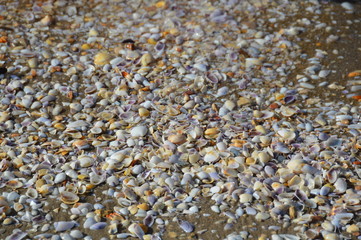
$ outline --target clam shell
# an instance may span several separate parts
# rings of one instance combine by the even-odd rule
[[[175,135],[171,135],[168,137],[168,141],[170,141],[172,143],[177,144],[181,144],[185,143],[187,139],[185,135],[183,134],[173,134]]]
[[[73,204],[79,201],[79,197],[75,194],[71,192],[65,191],[64,191],[60,193],[60,199],[63,203],[68,204]]]
[[[178,223],[180,227],[184,232],[189,233],[193,232],[194,230],[194,225],[187,221],[183,220],[179,220]]]
[[[54,223],[54,227],[56,232],[62,232],[68,230],[72,228],[76,225],[76,223],[72,221],[59,221]]]
[[[133,234],[136,235],[139,239],[143,239],[143,238],[145,234],[144,230],[142,228],[139,224],[135,223],[133,223],[128,227],[128,231]]]
[[[218,152],[216,150],[212,150],[208,152],[207,152],[205,156],[204,157],[204,161],[208,163],[212,163],[218,161],[220,157]]]

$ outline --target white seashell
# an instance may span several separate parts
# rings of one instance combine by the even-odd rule
[[[224,104],[223,106],[230,111],[231,111],[236,107],[236,103],[230,100],[227,100]]]
[[[25,194],[26,196],[33,199],[37,198],[39,194],[38,193],[36,189],[32,188],[28,188],[28,189]]]
[[[303,166],[303,160],[299,159],[294,159],[290,160],[287,164],[288,169],[289,169],[295,172],[300,172]]]
[[[91,157],[86,155],[82,155],[78,157],[78,160],[81,167],[84,168],[92,166],[95,160]]]
[[[246,193],[244,193],[239,196],[239,201],[242,203],[247,203],[251,202],[253,197],[251,196],[253,195]]]
[[[259,138],[260,142],[266,145],[270,144],[272,139],[271,137],[267,136],[260,136]]]
[[[60,183],[64,181],[65,181],[66,177],[66,174],[62,172],[63,173],[59,173],[55,176],[54,181],[54,183]]]
[[[143,230],[140,226],[140,225],[136,223],[132,223],[128,228],[128,231],[133,234],[137,236],[139,239],[143,239],[143,238],[145,234]]]
[[[193,65],[194,68],[200,71],[206,72],[208,67],[207,66],[207,65],[199,63],[197,63]]]
[[[261,60],[257,58],[246,58],[245,61],[245,66],[247,69],[251,68],[255,66],[258,66],[262,64]]]
[[[346,192],[347,188],[347,183],[345,179],[343,178],[338,178],[334,184],[335,189],[337,193],[342,193]]]
[[[295,132],[292,130],[287,129],[283,128],[279,129],[277,132],[283,139],[288,140],[293,140],[296,136]]]
[[[293,115],[297,112],[297,110],[290,107],[284,106],[282,105],[280,109],[282,115],[286,117],[289,117]]]
[[[61,222],[56,222],[54,223],[54,227],[56,232],[60,232],[68,230],[72,228],[76,225],[76,223],[72,221],[59,221]]]
[[[208,163],[212,163],[218,161],[220,157],[218,152],[216,150],[212,150],[208,152],[207,152],[205,156],[204,157],[204,161]]]
[[[142,137],[146,135],[148,131],[147,127],[143,126],[137,126],[133,128],[130,133],[132,137]]]

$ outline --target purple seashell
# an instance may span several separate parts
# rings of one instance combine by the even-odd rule
[[[154,224],[155,220],[153,215],[147,215],[143,220],[143,224],[147,226],[148,227],[150,227]]]
[[[282,187],[277,188],[275,191],[276,194],[280,194],[284,192],[285,189],[284,186],[280,186]]]
[[[335,137],[330,137],[329,139],[325,141],[325,145],[328,147],[336,147],[341,146],[342,142],[342,140]]]
[[[181,228],[184,232],[189,233],[194,231],[194,226],[190,223],[188,221],[180,220],[179,219],[178,223]]]
[[[25,232],[23,232],[19,230],[20,231],[17,231],[12,234],[5,239],[7,240],[20,240],[27,236],[28,234]]]
[[[318,137],[321,141],[327,141],[325,140],[329,139],[330,136],[326,133],[322,132],[321,132]]]
[[[165,44],[163,42],[159,42],[155,45],[154,49],[159,52],[164,50],[165,48]]]
[[[304,201],[308,199],[308,198],[305,192],[299,189],[298,188],[295,192],[295,195],[299,200]]]
[[[211,21],[215,22],[216,23],[222,23],[226,21],[228,17],[226,14],[224,15],[218,16],[211,19]]]
[[[230,59],[233,60],[233,61],[238,59],[238,54],[234,52],[233,51],[230,55]]]
[[[293,95],[289,95],[291,96],[287,96],[284,98],[284,102],[287,104],[289,104],[295,101],[296,99],[297,98]]]
[[[244,79],[243,79],[239,81],[238,84],[239,87],[242,91],[242,89],[246,89],[247,87],[248,81]]]
[[[206,75],[206,79],[212,83],[217,83],[221,81],[222,79],[223,81],[223,78],[221,74],[217,71],[211,71],[213,72],[208,72]]]
[[[91,225],[89,229],[92,230],[99,230],[104,229],[107,225],[107,223],[105,222],[98,222],[96,223],[92,225]]]
[[[290,151],[285,144],[281,142],[277,142],[276,144],[272,145],[273,149],[277,152],[284,153],[289,153]]]

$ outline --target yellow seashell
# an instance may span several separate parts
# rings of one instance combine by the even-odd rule
[[[154,5],[158,8],[164,8],[166,6],[166,2],[164,1],[160,1],[158,2]]]
[[[62,123],[55,123],[54,126],[54,128],[61,130],[64,130],[66,128],[64,124]]]
[[[101,52],[97,54],[96,54],[94,58],[94,64],[97,65],[104,65],[108,63],[109,63],[111,57],[110,54],[109,54],[105,52]]]
[[[139,116],[144,117],[148,117],[150,115],[150,111],[143,107],[142,107],[138,109]]]
[[[145,211],[149,210],[149,207],[147,203],[143,203],[136,206],[138,207],[138,208],[142,210],[146,210]]]

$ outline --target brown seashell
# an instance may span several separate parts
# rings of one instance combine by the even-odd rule
[[[169,141],[175,144],[181,144],[185,143],[187,138],[186,137],[184,134],[173,134],[175,135],[170,135],[168,138]]]

